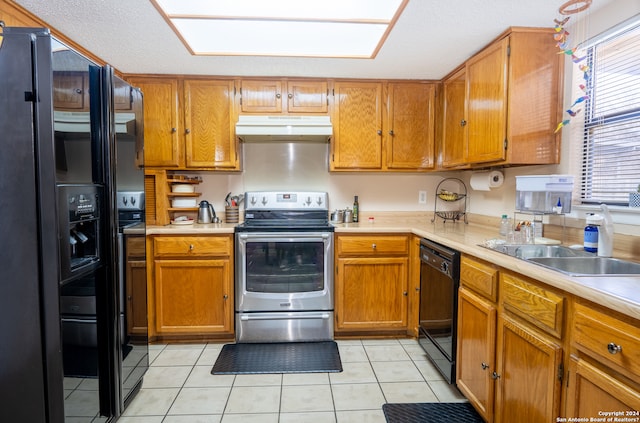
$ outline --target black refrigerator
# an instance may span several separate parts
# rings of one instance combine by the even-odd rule
[[[148,363],[147,337],[127,333],[126,278],[118,271],[124,252],[118,241],[119,228],[116,192],[123,186],[144,189],[142,162],[142,94],[115,76],[112,67],[97,65],[53,38],[45,28],[0,28],[0,230],[3,247],[0,256],[0,422],[114,422],[140,388]],[[146,305],[146,297],[134,300]]]

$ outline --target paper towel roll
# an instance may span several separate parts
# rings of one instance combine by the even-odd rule
[[[504,176],[502,172],[498,171],[490,171],[486,172],[479,172],[472,174],[470,181],[470,185],[473,190],[480,191],[489,191],[493,189],[501,187],[504,181]]]

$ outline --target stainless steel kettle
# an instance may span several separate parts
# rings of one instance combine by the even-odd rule
[[[198,219],[197,220],[198,223],[212,223],[216,218],[216,214],[212,205],[208,201],[204,200],[199,203]]]

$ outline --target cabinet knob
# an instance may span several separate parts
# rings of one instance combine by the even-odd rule
[[[191,130],[190,132],[190,129],[187,128],[185,131],[186,134],[190,134]]]
[[[78,88],[74,91],[78,94],[82,94],[82,89]]]
[[[622,352],[622,346],[614,343],[609,343],[607,347],[609,353],[613,354],[617,354],[618,352]]]
[[[485,370],[490,367],[489,365],[483,362],[481,364],[482,369]]]
[[[281,98],[281,94],[280,93],[276,93],[276,98],[280,99]]]
[[[382,130],[377,130],[377,134],[380,135],[382,135]]]
[[[192,251],[194,250],[194,245],[192,244],[189,245],[189,250]]]
[[[293,98],[293,94],[289,93],[288,96],[289,99],[292,99]]]
[[[395,131],[391,130],[389,131],[389,135],[394,136],[394,132]]]
[[[226,294],[223,295],[223,300],[227,301],[226,300],[228,299],[228,295]]]
[[[467,122],[466,120],[462,119],[460,122],[460,126],[462,127],[466,126]]]
[[[408,296],[408,292],[406,291],[404,291],[403,294],[403,296]]]
[[[177,130],[174,126],[173,128],[172,126],[171,131],[173,133],[177,132]]]
[[[491,378],[495,380],[499,379],[501,377],[498,373],[494,371],[491,375]]]
[[[378,247],[377,246],[374,242],[372,245],[372,249],[374,250]]]

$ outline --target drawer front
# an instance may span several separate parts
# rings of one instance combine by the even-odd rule
[[[500,276],[501,284],[500,288],[504,309],[509,311],[533,324],[548,333],[560,338],[562,337],[562,332],[565,300],[564,297],[521,278],[503,272]]]
[[[611,366],[624,373],[631,373],[636,376],[640,377],[640,327],[622,321],[616,318],[578,303],[575,306],[572,342],[577,348],[601,359],[606,364]]]
[[[409,250],[409,240],[408,236],[339,236],[337,243],[337,251],[339,255],[347,254],[370,255],[378,255],[382,254],[387,255],[393,254],[402,255],[407,255]]]
[[[460,278],[461,284],[467,287],[489,299],[496,303],[497,299],[498,273],[498,268],[463,255],[461,259]]]
[[[128,258],[137,257],[145,257],[145,236],[132,236],[128,235],[130,236],[126,236],[126,254]]]
[[[167,237],[159,236],[154,238],[153,244],[155,257],[178,256],[190,257],[207,256],[229,256],[231,251],[231,238],[226,236],[220,237]]]

